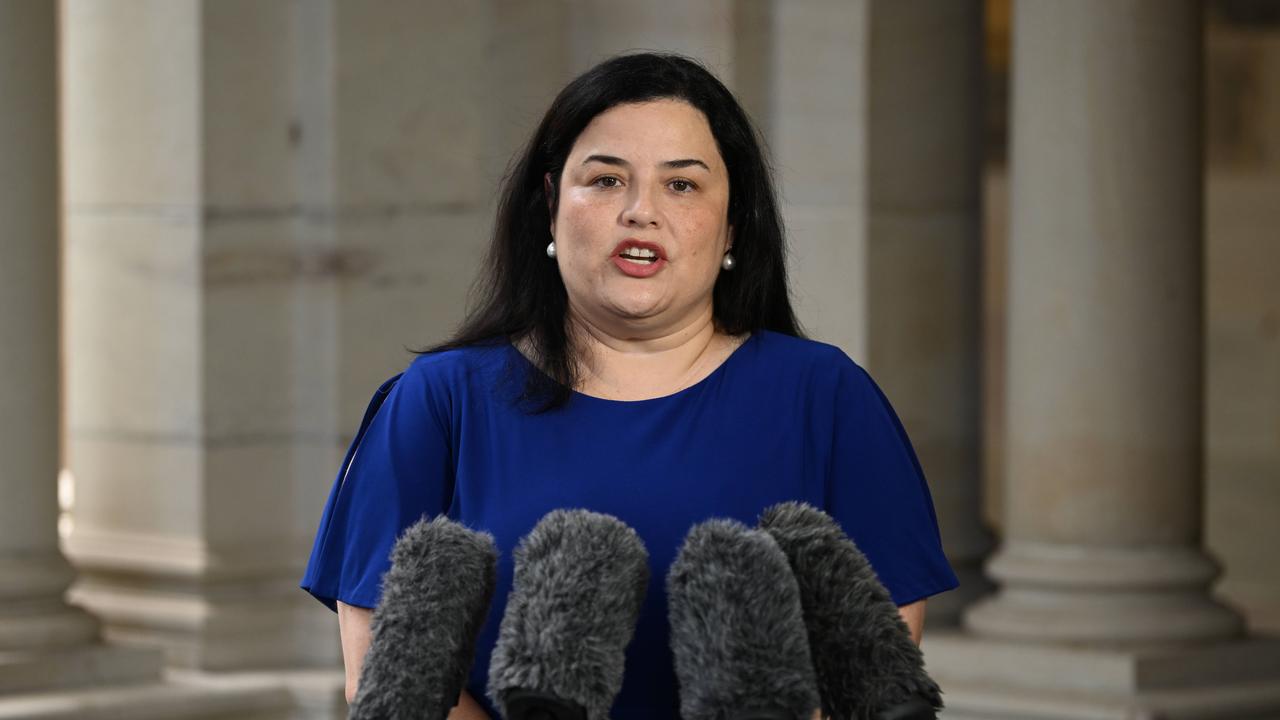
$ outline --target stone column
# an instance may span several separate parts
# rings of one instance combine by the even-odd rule
[[[310,543],[305,529],[314,519],[296,505],[306,486],[333,471],[332,325],[335,266],[329,235],[311,231],[310,216],[298,211],[310,192],[323,192],[325,140],[299,118],[319,92],[305,81],[303,30],[314,5],[238,2],[65,2],[62,11],[68,372],[68,464],[75,480],[74,527],[65,544],[80,573],[72,597],[103,619],[106,638],[119,643],[163,648],[172,665],[214,670],[337,664],[337,644],[324,610],[295,587]]]
[[[765,97],[763,117],[779,169],[784,210],[793,252],[793,284],[801,320],[815,338],[839,345],[872,372],[901,416],[928,476],[948,553],[963,588],[930,601],[930,626],[955,623],[961,608],[988,588],[979,568],[992,543],[980,520],[979,307],[981,112],[981,4],[972,0],[865,1],[857,2],[751,4],[750,17],[772,24],[769,32],[747,34],[749,45],[769,53],[767,75],[773,79],[766,91],[744,82],[749,97]]]
[[[413,360],[405,349],[439,341],[456,324],[486,241],[495,185],[515,146],[510,126],[533,130],[523,116],[558,90],[563,62],[540,74],[543,59],[559,57],[524,34],[554,23],[527,4],[387,1],[376,11],[340,2],[262,3],[255,0],[95,2],[68,0],[63,8],[68,332],[68,457],[76,487],[75,524],[66,546],[80,573],[73,597],[102,618],[108,639],[164,649],[172,665],[202,670],[236,671],[340,665],[336,617],[297,587],[342,453],[375,387]]]
[[[1280,705],[1276,647],[1242,639],[1240,618],[1212,600],[1209,590],[1218,568],[1201,548],[1202,430],[1202,298],[1200,74],[1200,5],[1190,0],[1019,1],[1014,18],[1011,213],[1009,256],[1005,538],[988,569],[1000,592],[966,613],[969,641],[926,641],[931,667],[948,692],[953,718],[1269,717]]]
[[[564,21],[567,25],[570,67],[574,74],[584,71],[607,57],[623,52],[645,50],[681,53],[702,61],[729,85],[733,84],[735,0],[707,0],[691,3],[674,0],[653,0],[641,3],[619,3],[608,0],[570,0],[564,9]]]
[[[762,43],[759,32],[753,39],[769,52],[768,63],[752,62],[768,80],[766,87],[753,89],[752,95],[764,103],[753,111],[768,131],[791,253],[791,280],[797,313],[810,336],[842,347],[853,359],[866,364],[869,331],[867,287],[868,221],[868,91],[871,0],[824,0],[812,2],[769,2],[760,19],[770,25]]]
[[[83,645],[97,639],[97,624],[90,616],[63,603],[62,595],[74,574],[58,549],[56,487],[59,458],[58,436],[60,413],[58,278],[55,7],[43,2],[9,2],[0,7],[0,158],[0,263],[0,352],[0,496],[0,651]]]
[[[105,688],[115,684],[139,685],[160,682],[160,653],[102,645],[97,619],[65,602],[63,596],[75,573],[59,550],[57,492],[61,408],[59,286],[56,5],[40,0],[15,0],[0,4],[0,159],[0,323],[0,522],[0,717],[45,717],[39,697],[75,689],[74,697],[94,695],[99,708],[118,711]],[[76,703],[65,698],[55,703],[64,712]]]
[[[928,477],[947,555],[962,584],[958,590],[937,596],[928,604],[928,627],[957,624],[961,609],[989,590],[981,568],[994,543],[981,521],[980,302],[982,115],[982,4],[976,0],[893,0],[872,3],[870,15],[867,138],[867,365],[899,413]]]
[[[1022,2],[1016,9],[1014,43],[1012,178],[1009,274],[1007,489],[1004,544],[990,566],[1001,594],[969,615],[969,625],[978,633],[1009,638],[1126,641],[1224,638],[1239,631],[1239,619],[1210,600],[1207,590],[1218,569],[1201,550],[1202,416],[1202,280],[1199,8],[1194,2],[1129,1],[1117,3]]]
[[[57,104],[55,4],[40,0],[13,0],[0,3],[0,158],[0,296],[0,442],[0,644],[0,718],[74,718],[89,720],[129,717],[201,718],[207,720],[278,720],[291,716],[289,696],[266,686],[226,688],[192,687],[163,681],[161,652],[101,644],[97,619],[63,602],[63,594],[75,574],[58,549],[56,487],[59,460],[60,374]]]

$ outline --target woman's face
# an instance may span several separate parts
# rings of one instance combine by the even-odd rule
[[[681,329],[711,309],[713,289],[724,254],[732,243],[727,214],[730,188],[728,174],[704,114],[686,102],[666,99],[616,106],[595,117],[577,139],[568,156],[560,179],[558,208],[550,226],[557,248],[557,260],[572,312],[596,326],[617,327],[621,320],[627,330],[643,334]]]

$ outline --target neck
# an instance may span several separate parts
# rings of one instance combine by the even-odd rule
[[[624,400],[646,399],[671,394],[697,382],[712,372],[736,345],[716,329],[710,306],[685,323],[660,330],[645,331],[627,327],[606,326],[570,311],[570,336],[579,365],[579,391],[593,396]]]
[[[590,361],[596,352],[636,357],[664,355],[704,347],[716,336],[711,305],[674,324],[648,327],[624,321],[618,322],[603,321],[578,312],[571,307],[569,313],[570,336],[575,344],[581,360]]]

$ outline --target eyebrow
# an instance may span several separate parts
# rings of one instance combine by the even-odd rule
[[[694,158],[687,158],[683,159],[671,160],[660,163],[661,166],[673,169],[681,169],[695,166],[699,166],[710,172],[709,166],[702,161]],[[624,159],[614,156],[598,154],[593,154],[584,159],[583,166],[592,162],[599,162],[605,164],[626,167],[630,167],[630,163]]]

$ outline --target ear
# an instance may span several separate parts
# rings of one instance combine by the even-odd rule
[[[555,217],[554,186],[549,172],[544,175],[544,195],[547,202],[549,214],[551,216],[550,229],[551,234],[554,240],[556,219]]]
[[[734,244],[734,228],[731,224],[728,229],[727,245],[725,251],[727,252],[731,251]]]

